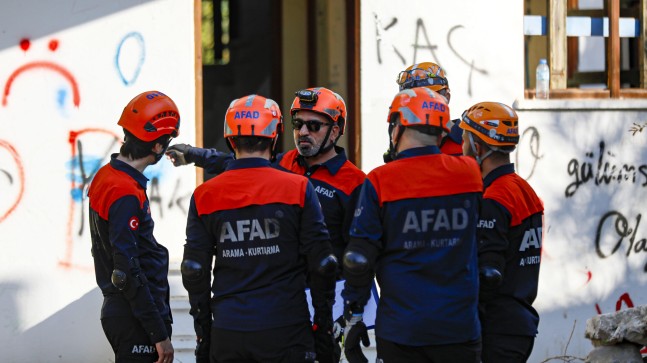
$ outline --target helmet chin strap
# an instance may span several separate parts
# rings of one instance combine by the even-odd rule
[[[319,149],[314,155],[308,156],[304,158],[312,158],[327,152],[332,149],[335,145],[339,137],[329,145],[325,146],[327,143],[329,139],[329,137],[333,127],[334,127],[334,122],[328,129]]]
[[[277,148],[278,140],[279,136],[278,135],[273,139],[270,153],[270,162],[274,162],[276,159],[277,152]]]
[[[396,136],[392,141],[391,136],[391,135],[393,128],[389,128],[389,144],[388,157],[384,154],[384,159],[385,163],[395,160],[397,155],[397,147],[400,139],[402,135],[405,130],[405,128],[400,125],[400,127]]]
[[[489,147],[488,150],[482,157],[477,154],[477,152],[474,141],[472,133],[468,133],[469,143],[470,141],[470,146],[475,156],[475,158],[479,166],[481,166],[484,159],[485,159],[493,153],[493,150]]]

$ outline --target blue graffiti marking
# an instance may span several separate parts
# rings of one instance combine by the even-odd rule
[[[120,77],[124,85],[128,86],[134,83],[138,77],[145,59],[145,45],[143,36],[137,32],[131,32],[126,35],[120,42],[117,48],[115,59],[115,66]],[[125,77],[120,66],[119,62],[121,55],[121,51],[124,44],[127,40],[132,38],[136,41],[140,49],[140,54],[137,65],[135,67],[130,78],[128,79]]]
[[[89,179],[85,173],[85,171],[91,171],[90,175],[93,176],[101,166],[104,158],[97,156],[83,155],[83,166],[80,167],[79,157],[74,158],[67,162],[66,163],[66,168],[70,171],[67,175],[67,179],[79,185],[79,187],[74,188],[70,191],[72,199],[76,202],[80,202],[84,199],[84,195],[83,191]]]

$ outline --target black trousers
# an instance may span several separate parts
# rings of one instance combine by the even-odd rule
[[[483,342],[482,363],[526,363],[532,351],[534,344],[534,337],[530,336],[504,335],[498,334],[484,334],[482,338]]]
[[[101,319],[102,326],[105,334],[115,354],[115,363],[142,363],[157,362],[158,356],[155,345],[150,340],[146,332],[139,322],[135,318],[127,317],[108,317]],[[172,334],[172,329],[171,324],[166,324],[167,333],[170,338]]]
[[[381,363],[398,363],[402,362],[413,363],[480,363],[481,345],[480,340],[469,342],[454,344],[439,345],[419,346],[411,346],[399,344],[376,337],[377,351],[377,361]]]
[[[211,331],[210,362],[215,363],[311,363],[315,361],[314,339],[309,321],[301,324],[266,330],[250,332],[228,330],[213,327]]]

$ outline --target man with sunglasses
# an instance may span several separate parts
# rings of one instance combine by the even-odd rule
[[[448,105],[451,98],[450,90],[445,70],[437,64],[432,62],[423,62],[414,64],[410,66],[399,74],[397,81],[400,91],[417,87],[425,87],[434,91],[445,97]],[[445,133],[441,140],[440,148],[443,153],[456,156],[462,155],[462,131],[458,126],[460,120],[451,120],[449,127],[449,132]],[[386,153],[384,158],[389,158]],[[385,162],[390,161],[385,159]]]
[[[309,179],[315,188],[330,235],[334,254],[340,262],[349,239],[350,225],[361,187],[366,175],[347,159],[344,149],[336,145],[338,140],[344,134],[347,114],[345,102],[340,95],[324,87],[317,87],[297,91],[291,107],[293,134],[296,149],[275,155],[273,166],[282,170],[305,176]],[[212,174],[220,174],[233,159],[233,154],[220,152],[214,149],[197,148],[186,144],[178,144],[170,146],[167,154],[176,166],[192,163]],[[316,339],[318,362],[336,362],[340,353],[339,346],[333,344],[332,335],[333,321],[315,321],[316,325],[315,335]],[[341,265],[336,275],[338,280],[342,278]],[[334,300],[331,296],[330,303],[331,311]],[[343,316],[336,320],[343,323]],[[331,353],[334,347],[335,354]]]

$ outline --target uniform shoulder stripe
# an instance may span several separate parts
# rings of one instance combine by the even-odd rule
[[[217,176],[197,188],[194,194],[195,204],[199,215],[211,214],[218,211],[235,209],[253,205],[264,205],[276,203],[291,205],[296,205],[303,207],[305,203],[305,193],[308,181],[305,177],[269,167],[230,170]]]
[[[434,154],[423,156],[406,158],[397,160],[377,168],[370,172],[368,176],[376,191],[381,205],[385,202],[415,198],[436,197],[467,193],[483,192],[483,184],[478,166],[472,158],[461,156],[453,156],[442,154]]]
[[[97,212],[102,219],[108,220],[109,214],[109,210],[113,203],[124,196],[132,195],[138,198],[142,209],[146,198],[145,191],[137,181],[124,172],[113,168],[109,163],[100,169],[92,180],[88,193],[91,208]]]
[[[366,177],[366,174],[349,161],[347,160],[338,171],[335,175],[330,174],[327,168],[319,168],[310,178],[322,181],[341,191],[346,195],[350,195],[357,187],[362,185]]]
[[[497,178],[484,192],[484,198],[494,200],[505,207],[510,213],[512,217],[511,226],[516,226],[522,223],[522,221],[531,216],[544,210],[543,204],[532,188],[525,180],[515,173],[511,173]]]
[[[278,165],[282,168],[293,173],[301,175],[305,174],[305,168],[299,165],[296,159],[299,155],[297,150],[293,149],[283,154],[280,159]]]

